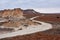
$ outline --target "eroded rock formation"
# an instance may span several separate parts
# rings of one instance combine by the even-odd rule
[[[3,21],[0,22],[0,24],[2,23],[4,24],[0,25],[0,28],[14,28],[12,29],[17,30],[23,27],[24,26],[25,27],[31,25],[36,25],[37,23],[38,22],[34,22],[25,16],[24,15],[23,10],[19,8],[14,8],[16,9],[7,9],[6,11],[6,9],[2,11],[4,12],[0,13],[2,16],[0,18],[4,18],[2,19]],[[5,19],[8,21],[5,21],[3,19]],[[36,17],[35,16],[35,18],[36,18]]]
[[[10,26],[20,26],[20,24],[22,21],[19,22],[19,21],[12,22],[12,19],[14,21],[15,18],[17,18],[17,19],[21,17],[22,18],[23,15],[23,18],[25,21],[22,22],[25,22],[24,24],[26,24],[26,20],[25,20],[25,17],[30,18],[38,15],[39,17],[34,20],[44,21],[44,22],[50,22],[50,23],[53,23],[53,25],[56,25],[58,21],[58,24],[60,25],[59,23],[60,23],[60,14],[57,13],[57,14],[42,14],[35,11],[33,10],[28,9],[28,10],[23,10],[19,8],[16,8],[16,9],[5,9],[5,10],[2,10],[0,11],[0,18],[5,18],[5,19],[9,19],[10,20],[4,21],[4,22],[0,22],[0,25],[8,26],[9,27],[9,24]],[[47,30],[47,32],[39,32],[34,34],[30,34],[30,35],[16,36],[16,37],[12,37],[12,38],[1,39],[1,40],[60,40],[60,31],[59,31],[60,29],[59,30],[58,29],[56,30],[56,29],[49,30],[49,31]],[[30,21],[27,20],[27,22],[30,25],[33,23],[34,24],[34,22]],[[56,34],[59,34],[59,35],[56,35]],[[57,26],[55,28],[57,28]],[[24,25],[27,26],[27,25]],[[13,18],[14,17],[14,19]],[[10,18],[10,19],[9,18]],[[60,26],[59,27],[60,27]]]
[[[0,12],[1,16],[0,18],[1,18],[1,20],[6,19],[7,21],[3,21],[3,24],[1,25],[0,26],[2,26],[3,25],[4,27],[0,27],[0,28],[9,28],[10,27],[10,28],[13,28],[16,27],[17,28],[20,24],[19,22],[15,22],[21,19],[24,19],[25,17],[23,16],[23,10],[19,8],[15,8],[15,9],[6,9]],[[0,22],[0,24],[2,23],[2,21]],[[4,18],[2,19],[2,18]]]

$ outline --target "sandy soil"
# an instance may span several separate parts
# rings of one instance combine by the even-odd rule
[[[42,22],[41,21],[42,25],[39,25],[35,26],[37,25],[33,26],[35,25],[30,26],[26,29],[13,32],[9,33],[3,34],[0,35],[0,39],[3,38],[12,37],[20,35],[23,35],[30,34],[38,32],[47,30],[52,28],[52,25],[48,23]]]

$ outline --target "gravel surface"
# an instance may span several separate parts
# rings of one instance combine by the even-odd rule
[[[48,23],[42,22],[41,21],[42,25],[34,25],[30,26],[26,29],[13,32],[9,33],[3,34],[0,35],[0,38],[11,37],[18,36],[19,35],[23,35],[30,34],[38,32],[47,30],[52,28],[52,25]]]

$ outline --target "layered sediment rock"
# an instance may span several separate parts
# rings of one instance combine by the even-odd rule
[[[0,13],[2,16],[0,17],[6,19],[8,21],[5,21],[2,19],[3,21],[4,22],[0,22],[0,23],[4,23],[1,25],[0,24],[1,27],[0,28],[14,28],[12,29],[17,30],[21,28],[24,27],[31,25],[36,25],[37,23],[38,22],[34,22],[28,18],[28,19],[24,16],[23,11],[23,10],[19,8],[17,8],[13,9],[3,10],[3,13]],[[17,27],[18,29],[16,29]],[[21,26],[22,26],[23,27],[21,27]]]
[[[14,8],[16,9],[11,9],[3,10],[3,12],[0,12],[1,16],[0,18],[2,18],[0,19],[4,21],[1,21],[0,23],[4,22],[3,23],[0,28],[10,28],[8,27],[13,28],[21,25],[17,22],[14,22],[19,20],[22,19],[26,18],[23,16],[23,10],[19,8]],[[5,19],[7,20],[7,21],[3,20]],[[4,19],[2,19],[3,17]],[[3,26],[5,27],[2,27]]]

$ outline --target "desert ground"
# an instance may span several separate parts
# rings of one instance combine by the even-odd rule
[[[20,15],[22,17],[21,15],[25,16],[27,19],[31,18],[35,16],[40,16],[36,18],[33,20],[37,20],[40,21],[45,22],[52,25],[52,28],[48,30],[43,31],[30,34],[26,35],[18,36],[20,35],[12,37],[7,38],[9,37],[1,39],[0,40],[60,40],[60,14],[58,13],[57,13],[53,14],[55,13],[49,14],[45,13],[47,14],[37,12],[32,9],[27,9],[25,10],[20,10],[22,11],[23,11],[23,14]],[[4,10],[0,12],[1,13],[3,13],[6,11]],[[6,16],[4,13],[3,18],[4,16],[6,18],[8,14]],[[16,11],[16,14],[17,12],[18,9],[19,10],[18,8],[17,11],[16,8],[14,12]],[[16,16],[18,18],[20,16],[18,14],[18,17]],[[10,10],[7,12],[10,13]],[[2,17],[1,15],[3,14],[1,14],[0,17]],[[16,15],[13,16],[14,18],[15,16]],[[10,18],[10,15],[9,16]],[[8,19],[8,18],[7,17],[7,19]],[[43,27],[44,27],[44,26],[43,25]],[[49,27],[49,26],[48,25],[48,27]],[[45,28],[46,28],[46,27],[45,26]]]

